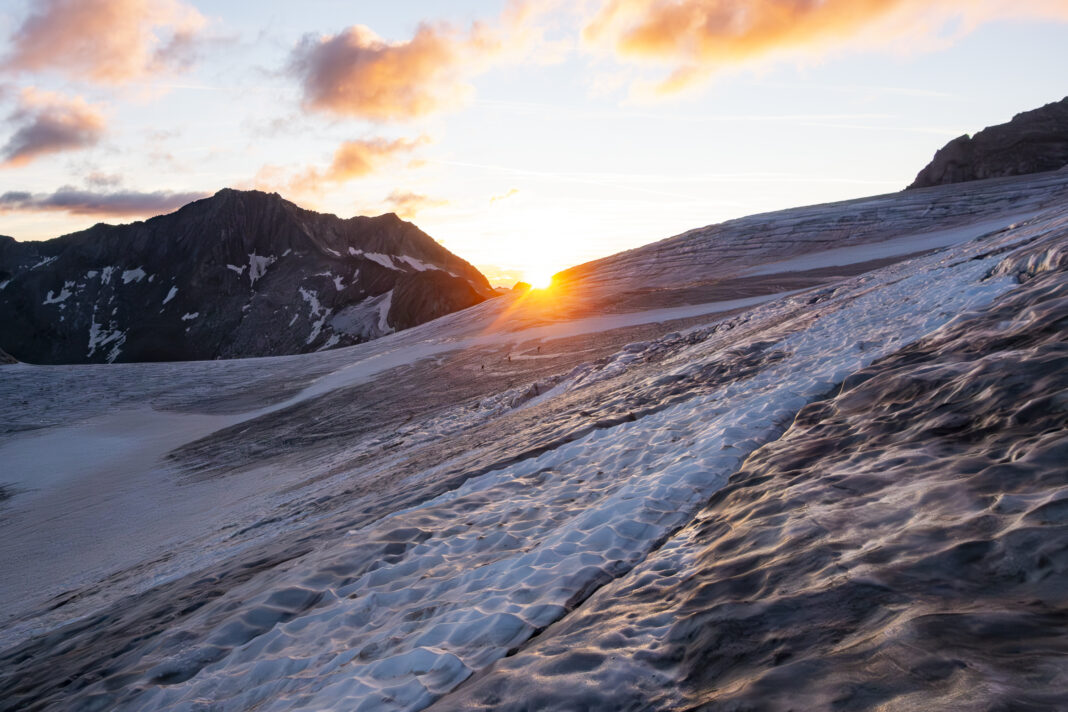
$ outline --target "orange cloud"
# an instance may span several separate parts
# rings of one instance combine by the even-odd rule
[[[16,71],[54,70],[71,77],[106,84],[118,84],[180,66],[187,61],[190,48],[205,23],[203,16],[194,8],[178,0],[35,0],[34,9],[15,32],[11,40],[12,50],[3,63],[5,69]]]
[[[661,91],[679,90],[707,76],[719,68],[784,52],[816,52],[851,44],[886,46],[891,43],[929,41],[955,22],[958,36],[991,19],[1021,17],[1068,19],[1068,4],[1063,0],[820,0],[609,0],[603,3],[583,30],[586,43],[611,47],[621,56],[666,61],[674,67],[670,75],[658,86]]]
[[[429,142],[429,138],[424,136],[416,139],[408,139],[402,138],[393,140],[378,138],[343,142],[335,152],[330,165],[326,169],[310,168],[295,176],[285,180],[290,191],[301,193],[317,192],[329,184],[337,184],[372,174],[391,162],[401,154],[408,153]],[[278,182],[280,171],[270,167],[261,172],[260,178],[267,182]]]
[[[385,122],[416,118],[461,104],[474,91],[465,79],[472,75],[484,71],[495,62],[525,56],[533,45],[544,42],[536,18],[555,5],[556,0],[540,8],[527,0],[513,0],[495,24],[474,23],[466,32],[446,23],[422,23],[409,41],[387,42],[366,26],[352,26],[335,35],[305,37],[290,55],[290,71],[301,83],[304,107],[312,111]]]
[[[44,155],[89,147],[97,143],[105,132],[105,120],[102,114],[80,97],[68,98],[55,93],[26,88],[21,93],[18,107],[9,120],[18,128],[0,151],[0,167],[15,167],[25,165]]]
[[[425,195],[407,191],[395,191],[386,198],[386,202],[398,216],[404,219],[412,219],[420,212],[425,209],[447,205],[448,201],[431,198]]]
[[[410,41],[392,44],[385,42],[365,26],[349,27],[338,35],[318,38],[306,37],[294,52],[292,66],[302,83],[305,107],[330,113],[386,121],[422,116],[457,103],[470,89],[459,79],[463,42],[447,27],[422,25]]]

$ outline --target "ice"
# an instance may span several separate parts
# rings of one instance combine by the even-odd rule
[[[168,293],[162,302],[163,305],[166,305],[170,301],[177,295],[178,291],[177,287],[172,286],[168,292]]]
[[[804,406],[840,388],[843,378],[922,339],[928,339],[1020,285],[1017,280],[1061,265],[1065,252],[1053,248],[1014,262],[1007,252],[1064,222],[1064,215],[1044,214],[1011,233],[994,235],[812,290],[527,325],[492,318],[498,305],[490,304],[352,349],[250,363],[167,365],[169,371],[144,369],[146,382],[170,382],[175,393],[205,380],[232,394],[219,414],[161,412],[146,407],[156,396],[136,389],[95,406],[69,404],[65,412],[95,414],[81,421],[0,441],[0,461],[20,463],[19,487],[36,487],[25,506],[106,509],[116,505],[101,493],[121,493],[132,523],[104,522],[113,551],[100,554],[101,562],[130,545],[147,561],[168,544],[166,564],[122,560],[137,586],[198,570],[217,572],[224,553],[252,569],[184,613],[175,628],[154,637],[140,627],[77,693],[79,701],[116,709],[189,709],[209,701],[213,709],[420,709],[436,703],[584,603],[595,590],[629,574],[691,518],[756,449],[779,438]],[[406,366],[432,384],[442,357],[468,349],[511,364],[511,344],[524,344],[517,365],[548,359],[536,342],[732,311],[733,315],[676,333],[630,336],[613,355],[502,390],[366,436],[350,437],[330,411],[377,393],[353,386],[381,382],[380,374]],[[215,478],[163,457],[185,443],[224,432],[219,451],[270,446],[255,435],[332,444],[305,457],[298,444],[272,460],[249,455]],[[330,318],[338,332],[344,314],[353,329],[387,327],[390,292]],[[241,557],[233,551],[250,540],[211,533],[221,520],[242,532],[249,520],[264,522],[272,543]],[[301,289],[318,334],[330,314],[313,291]],[[25,559],[45,567],[71,560],[39,543]],[[372,504],[440,482],[428,495],[377,509]],[[635,635],[662,636],[673,621],[649,619]],[[399,442],[373,461],[359,459],[377,441]],[[318,519],[330,495],[347,503],[341,512]],[[464,439],[477,426],[487,428],[487,440]],[[506,457],[501,441],[523,442]],[[590,669],[600,664],[598,651],[588,651]],[[69,519],[91,530],[93,517]],[[279,517],[279,501],[298,514]],[[187,526],[205,529],[192,543]],[[229,402],[258,404],[229,412]]]
[[[337,312],[330,320],[330,327],[336,331],[358,337],[362,340],[373,340],[389,334],[393,331],[384,321],[384,315],[388,315],[392,294],[391,290],[387,293],[365,299],[358,303],[344,308]]]
[[[388,323],[387,318],[392,304],[393,290],[389,290],[384,296],[378,307],[379,316],[378,317],[378,330],[383,333],[388,333],[391,329]]]
[[[265,275],[269,266],[275,263],[278,259],[274,255],[268,256],[260,256],[250,252],[249,257],[249,271],[250,285],[254,285],[256,281]]]
[[[75,286],[75,282],[67,280],[58,295],[54,295],[53,291],[49,290],[43,303],[45,305],[54,304],[58,304],[63,302],[72,295],[71,289]]]
[[[98,349],[109,344],[114,344],[106,359],[108,363],[113,362],[119,354],[119,350],[126,338],[125,332],[109,324],[107,327],[97,322],[94,310],[88,336],[88,346],[87,357],[93,356]]]
[[[406,255],[401,255],[396,258],[405,262],[415,269],[420,271],[435,270],[439,268],[416,258]]]
[[[341,338],[339,334],[335,333],[330,335],[323,345],[318,348],[317,351],[322,351],[330,349],[334,347],[339,343]]]
[[[110,284],[113,274],[116,269],[117,268],[109,266],[105,267],[101,271],[101,284]]]
[[[371,260],[389,269],[395,270],[399,269],[394,262],[392,256],[380,253],[370,252],[366,252],[349,246],[348,250],[350,255],[360,257]]]
[[[123,271],[122,276],[122,280],[123,284],[128,284],[131,282],[140,282],[147,276],[142,267],[134,268],[136,269]]]
[[[180,320],[184,322],[193,320],[199,317],[199,312],[194,312],[190,313],[187,313],[182,316]]]
[[[741,273],[750,276],[768,275],[783,272],[813,270],[827,267],[840,266],[906,255],[945,247],[969,241],[985,234],[1004,229],[1014,224],[1034,217],[1038,211],[1031,210],[1026,212],[1011,214],[951,229],[930,232],[893,239],[878,243],[844,247],[807,254],[787,260],[771,262],[750,270],[746,270]]]
[[[233,271],[239,275],[243,275],[247,265],[241,265],[239,266],[231,264],[226,264],[226,268]]]
[[[300,287],[299,292],[303,300],[308,304],[310,312],[309,319],[312,320],[311,330],[307,338],[305,343],[311,345],[319,335],[326,321],[330,316],[331,310],[322,306],[316,293]]]

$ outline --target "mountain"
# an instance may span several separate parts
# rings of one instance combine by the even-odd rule
[[[201,360],[302,353],[363,342],[478,303],[495,294],[482,273],[394,214],[346,219],[305,210],[275,194],[226,189],[168,215],[121,226],[99,224],[87,230],[42,242],[20,242],[0,236],[0,347],[21,361],[41,364]]]
[[[1068,165],[1068,98],[1037,109],[1018,114],[1008,123],[986,128],[973,136],[964,135],[953,140],[937,152],[933,160],[917,176],[910,189],[978,180],[988,178],[1020,175],[1058,170]]]

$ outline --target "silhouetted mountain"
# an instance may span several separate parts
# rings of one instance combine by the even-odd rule
[[[215,359],[300,353],[363,342],[481,302],[495,293],[479,271],[394,214],[346,219],[304,210],[275,194],[226,189],[165,216],[121,226],[99,224],[87,230],[42,242],[20,242],[0,236],[0,346],[21,361],[33,363],[70,363]]]
[[[972,137],[965,135],[953,140],[935,154],[934,159],[918,175],[910,189],[990,178],[1012,176],[1057,170],[1068,165],[1068,97],[1061,101],[1017,115],[1008,123],[986,128]]]

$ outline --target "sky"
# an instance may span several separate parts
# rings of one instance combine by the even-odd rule
[[[344,216],[397,212],[504,286],[702,226],[754,213],[901,190],[945,142],[1068,95],[1068,0],[373,0],[28,0],[0,0],[0,233],[22,240],[46,239],[104,222],[128,222],[159,214],[226,187],[275,191],[303,207]]]

